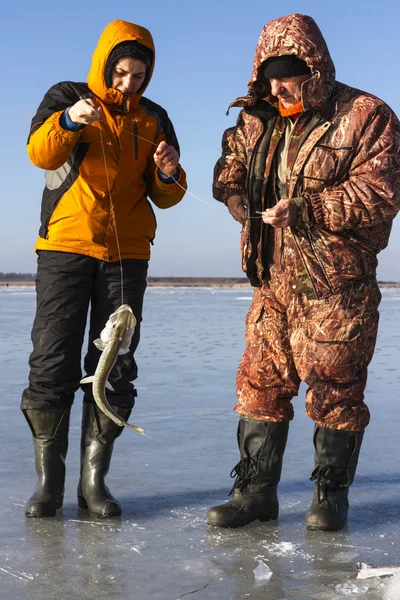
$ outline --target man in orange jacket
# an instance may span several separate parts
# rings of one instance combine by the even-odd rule
[[[128,353],[119,356],[110,376],[113,392],[107,392],[108,400],[121,417],[128,419],[137,392],[131,382],[138,377],[134,354],[139,341],[140,326],[150,250],[155,235],[156,221],[149,199],[159,208],[170,208],[182,200],[186,187],[185,173],[179,163],[179,146],[172,124],[163,108],[143,96],[154,69],[154,46],[150,32],[144,28],[124,21],[113,21],[104,29],[94,53],[87,83],[63,82],[52,87],[46,94],[33,119],[28,142],[28,154],[35,165],[46,170],[46,183],[42,200],[41,225],[35,249],[38,255],[37,290],[37,310],[32,332],[33,351],[30,357],[29,387],[23,392],[21,407],[33,434],[38,484],[26,507],[26,517],[47,517],[55,515],[63,501],[70,410],[81,379],[81,352],[89,306],[90,314],[88,345],[84,366],[88,377],[94,374],[100,353],[93,343],[122,299],[131,306],[138,323]],[[114,443],[122,429],[100,412],[94,403],[91,386],[86,384],[84,390],[81,454],[81,477],[78,488],[79,506],[88,508],[92,517],[111,517],[121,515],[121,507],[104,483],[108,471]]]

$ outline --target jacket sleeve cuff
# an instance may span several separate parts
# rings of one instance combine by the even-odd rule
[[[161,181],[168,184],[175,183],[179,180],[180,175],[180,171],[179,167],[178,167],[175,172],[172,176],[168,176],[163,173],[159,168],[158,171],[158,175]]]
[[[173,176],[175,177],[167,178],[171,181],[165,180],[165,174],[163,179],[162,175],[157,167],[155,174],[155,182],[158,188],[162,190],[162,192],[168,194],[172,194],[176,193],[176,185],[179,184],[178,187],[185,187],[186,183],[185,176],[183,169],[178,164],[177,170],[179,173],[178,177]]]
[[[214,197],[218,200],[222,201],[227,207],[228,201],[232,196],[239,195],[247,195],[246,186],[239,184],[229,184],[224,187],[224,195],[219,195],[221,194],[216,195],[214,189]]]
[[[81,124],[74,123],[70,118],[68,113],[69,109],[67,109],[61,114],[59,122],[62,128],[68,131],[72,131],[75,132],[79,131],[85,127],[85,125]]]

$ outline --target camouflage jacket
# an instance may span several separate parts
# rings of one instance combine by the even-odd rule
[[[269,23],[264,27],[256,50],[253,73],[248,96],[236,100],[231,106],[242,106],[236,126],[228,129],[223,136],[222,155],[215,166],[213,192],[216,199],[226,203],[231,195],[244,194],[248,196],[248,216],[253,217],[270,204],[268,182],[271,177],[275,153],[284,130],[285,124],[277,109],[277,99],[270,95],[269,80],[263,80],[260,66],[268,57],[283,54],[294,54],[307,62],[313,76],[302,85],[303,112],[296,122],[291,139],[288,157],[287,197],[293,199],[298,207],[298,219],[295,226],[285,229],[285,233],[296,247],[316,297],[326,297],[340,290],[348,281],[374,276],[377,264],[376,254],[387,246],[392,222],[400,207],[400,123],[391,109],[380,99],[336,81],[334,67],[325,42],[315,22],[309,16],[291,15]],[[269,226],[263,226],[259,218],[246,219],[242,232],[242,251],[243,267],[253,285],[258,286],[268,278],[262,238]]]

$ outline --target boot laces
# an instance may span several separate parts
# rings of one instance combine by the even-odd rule
[[[239,461],[232,470],[230,474],[230,478],[235,478],[231,491],[229,493],[230,496],[236,488],[237,489],[242,492],[245,487],[256,477],[257,471],[257,461],[251,457],[247,456]]]
[[[327,498],[328,490],[333,491],[345,488],[349,486],[349,482],[340,482],[340,473],[335,472],[335,468],[329,465],[323,467],[317,466],[310,478],[311,481],[316,481],[317,485],[318,502],[321,504]]]

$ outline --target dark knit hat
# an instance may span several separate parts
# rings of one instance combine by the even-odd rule
[[[291,77],[308,74],[311,74],[311,69],[307,66],[306,62],[293,55],[283,55],[281,56],[271,57],[264,62],[262,71],[265,78],[269,79],[271,78],[278,79],[286,77]]]
[[[106,86],[110,88],[112,85],[112,73],[116,63],[121,59],[128,57],[142,61],[146,67],[146,75],[147,75],[153,60],[153,51],[135,40],[131,41],[125,41],[116,45],[111,52],[106,63],[104,75]]]

